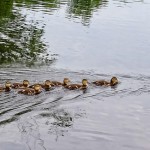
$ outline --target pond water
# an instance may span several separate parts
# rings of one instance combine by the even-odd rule
[[[150,2],[147,0],[90,0],[41,0],[37,1],[33,0],[9,0],[5,1],[0,1],[0,85],[4,84],[7,79],[13,82],[21,81],[27,78],[31,83],[42,82],[47,79],[62,81],[64,77],[69,77],[73,83],[80,83],[83,78],[87,78],[89,82],[100,79],[110,80],[111,76],[117,76],[120,82],[118,86],[114,88],[106,87],[96,87],[90,84],[87,92],[79,91],[70,91],[59,87],[47,92],[43,92],[35,96],[26,96],[17,94],[17,90],[13,90],[9,93],[0,92],[0,150],[72,150],[89,150],[93,149],[114,150],[150,150],[150,123],[149,119],[150,107],[150,55],[149,51],[150,43]]]

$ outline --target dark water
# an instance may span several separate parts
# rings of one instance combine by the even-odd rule
[[[150,123],[149,119],[150,107],[149,96],[150,98],[150,55],[149,51],[150,43],[150,2],[147,0],[141,0],[137,1],[133,0],[102,0],[84,0],[59,1],[57,0],[42,0],[38,1],[28,0],[9,0],[0,2],[0,84],[4,84],[7,79],[12,82],[21,81],[27,78],[31,83],[38,82],[42,82],[47,79],[62,81],[64,77],[69,77],[73,83],[80,83],[83,78],[87,78],[90,82],[99,79],[104,79],[108,80],[114,75],[118,77],[120,84],[114,88],[96,87],[91,84],[86,92],[78,91],[69,91],[62,88],[57,88],[39,95],[33,96],[18,95],[16,90],[6,93],[0,93],[0,150],[81,150],[101,149],[106,150],[150,150]]]

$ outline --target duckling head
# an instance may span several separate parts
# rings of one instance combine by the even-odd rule
[[[8,88],[12,87],[11,86],[11,82],[7,81],[5,83],[5,87]]]
[[[88,80],[87,79],[83,79],[82,82],[83,86],[87,86],[88,84]]]
[[[118,84],[118,79],[116,77],[112,77],[110,81],[110,84],[113,86],[117,84]]]
[[[69,78],[64,78],[63,83],[64,85],[68,85],[69,81],[70,82]]]
[[[28,87],[29,85],[29,81],[27,80],[23,80],[23,85],[24,87]]]
[[[37,83],[34,87],[35,92],[40,92],[41,90],[41,86],[38,84]]]
[[[46,80],[45,82],[45,86],[50,87],[51,87],[51,83],[50,80]]]

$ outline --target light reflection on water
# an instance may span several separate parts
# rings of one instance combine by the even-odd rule
[[[10,4],[5,7],[0,14],[0,62],[1,66],[0,73],[0,84],[4,84],[7,79],[13,82],[28,79],[32,82],[42,82],[47,79],[62,81],[64,77],[69,77],[73,83],[80,83],[83,78],[87,78],[90,82],[99,79],[105,79],[109,80],[113,75],[117,76],[121,83],[115,88],[96,87],[91,84],[85,94],[81,91],[69,91],[61,88],[57,88],[48,92],[44,92],[39,95],[31,96],[18,95],[16,91],[8,93],[0,93],[0,149],[5,150],[20,150],[62,149],[66,150],[75,149],[79,150],[84,149],[88,150],[101,148],[105,150],[115,149],[128,150],[148,150],[150,146],[149,114],[150,110],[149,103],[150,84],[149,77],[150,70],[149,61],[150,56],[149,52],[150,26],[149,17],[150,8],[149,1],[140,0],[142,1],[126,0],[122,1],[116,0],[103,1],[99,0],[87,0],[55,1],[51,0],[37,1],[17,1],[9,0]],[[0,1],[1,8],[4,8],[2,4]]]

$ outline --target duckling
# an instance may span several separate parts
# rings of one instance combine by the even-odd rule
[[[51,82],[48,80],[47,79],[43,85],[40,86],[47,91],[49,91],[51,87]]]
[[[5,83],[5,87],[0,87],[0,92],[4,92],[2,91],[9,92],[11,89],[11,82],[7,81]]]
[[[118,79],[116,77],[112,77],[110,81],[110,82],[103,80],[96,81],[92,82],[94,84],[98,86],[114,86],[118,84]]]
[[[64,87],[70,90],[82,89],[81,90],[87,89],[88,85],[88,83],[87,79],[83,79],[82,81],[82,85],[80,84],[73,84],[67,85]]]
[[[110,81],[110,86],[114,86],[118,84],[119,82],[117,78],[118,77],[112,77]]]
[[[42,92],[41,87],[42,86],[38,84],[36,85],[32,88],[26,88],[20,91],[18,91],[19,94],[32,95],[36,95],[41,93]]]
[[[49,81],[51,82],[51,86],[67,86],[70,81],[69,78],[64,78],[63,83],[56,81]]]
[[[18,89],[19,88],[27,88],[29,85],[29,81],[27,80],[23,80],[23,83],[14,83],[12,84],[12,88]]]

